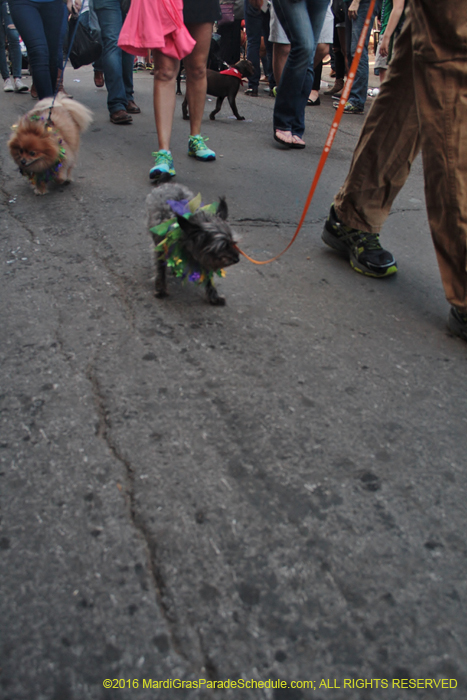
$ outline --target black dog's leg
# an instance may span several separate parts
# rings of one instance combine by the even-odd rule
[[[156,256],[156,268],[155,291],[155,296],[158,298],[163,298],[169,295],[168,294],[166,284],[166,264],[164,259]]]
[[[210,279],[206,284],[206,295],[208,300],[210,304],[215,305],[225,305],[225,298],[220,296],[217,291],[217,290]]]
[[[215,110],[212,111],[209,116],[211,120],[215,120],[215,115],[219,112],[221,108],[223,103],[224,97],[218,97],[216,102],[216,106]]]
[[[186,96],[182,104],[182,113],[184,121],[189,119],[188,106],[187,99]]]
[[[176,80],[176,92],[177,96],[182,94],[181,87],[181,77],[183,69],[183,63],[181,60],[178,74]]]
[[[228,95],[228,100],[233,113],[237,120],[245,120],[245,117],[241,116],[238,111],[236,104],[236,95]]]

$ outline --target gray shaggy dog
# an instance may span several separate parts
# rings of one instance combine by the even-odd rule
[[[239,262],[239,254],[233,232],[226,220],[228,212],[225,198],[220,198],[218,208],[215,214],[200,210],[188,218],[174,213],[168,201],[171,200],[177,202],[193,200],[194,195],[190,190],[182,185],[167,183],[156,188],[146,198],[146,218],[148,231],[166,221],[175,217],[180,228],[180,236],[176,244],[185,265],[184,275],[192,279],[201,277],[206,290],[207,300],[214,305],[225,305],[225,299],[219,295],[212,281],[212,273]],[[156,251],[156,266],[155,297],[162,298],[168,296],[166,279],[167,261],[173,252],[169,245],[166,251]],[[155,247],[165,238],[151,232]]]

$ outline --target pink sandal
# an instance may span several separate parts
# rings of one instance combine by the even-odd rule
[[[290,131],[286,131],[278,129],[274,129],[274,139],[279,143],[283,145],[288,147],[292,147],[293,139],[292,133]]]
[[[274,139],[279,143],[289,148],[296,149],[303,149],[306,145],[302,138],[297,135],[293,135],[290,131],[286,131],[278,129],[275,129],[274,134]]]
[[[306,144],[304,140],[300,137],[298,135],[294,134],[292,137],[292,143],[291,148],[301,149],[305,148]]]

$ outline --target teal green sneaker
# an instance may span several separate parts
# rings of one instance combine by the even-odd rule
[[[189,137],[188,148],[188,155],[194,157],[199,160],[204,161],[212,161],[216,159],[216,155],[215,152],[208,148],[205,143],[208,139],[204,139],[200,134]]]
[[[364,114],[364,110],[354,105],[349,101],[348,100],[345,104],[343,112],[345,114],[351,114],[362,115]],[[338,108],[340,103],[340,98],[338,102],[337,100],[333,105],[336,110]]]
[[[153,152],[152,155],[155,159],[155,165],[150,169],[149,174],[150,179],[155,180],[159,183],[163,183],[168,181],[176,175],[172,156],[170,151],[160,150],[157,152]]]

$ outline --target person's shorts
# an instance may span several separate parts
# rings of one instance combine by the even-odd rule
[[[334,27],[334,16],[331,9],[330,4],[327,9],[326,14],[321,32],[317,43],[324,43],[331,44],[333,43]]]
[[[282,44],[288,44],[290,43],[286,33],[281,24],[272,6],[270,7],[270,27],[269,40],[272,42]],[[333,43],[334,19],[330,6],[328,6],[324,22],[321,33],[319,37],[318,43],[326,43],[331,44]]]
[[[288,44],[290,43],[285,31],[282,26],[278,18],[272,5],[271,4],[270,11],[270,26],[269,41],[280,44]]]
[[[377,52],[376,52],[374,68],[374,73],[375,75],[379,75],[379,73],[380,69],[385,70],[387,70],[388,66],[388,64],[387,57],[382,57],[380,54],[380,43],[378,43]]]

